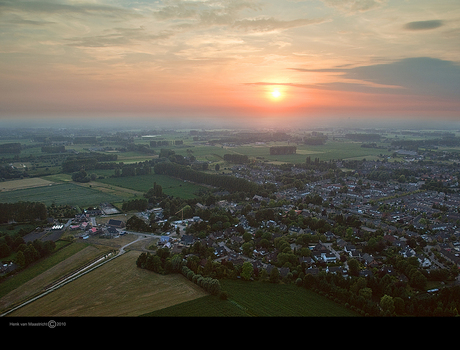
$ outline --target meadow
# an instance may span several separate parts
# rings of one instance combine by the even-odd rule
[[[195,193],[204,188],[203,186],[198,185],[165,175],[150,174],[148,175],[141,175],[132,177],[104,178],[97,181],[106,184],[130,189],[142,192],[146,192],[153,187],[155,182],[162,187],[164,193],[168,195],[179,197],[185,199],[190,199],[195,197]]]
[[[40,260],[31,266],[8,278],[0,283],[0,312],[24,300],[41,291],[48,284],[88,261],[100,255],[108,249],[104,248],[97,248],[82,242],[77,242],[70,244],[67,242],[57,241],[57,250],[50,256]]]
[[[222,289],[228,293],[228,299],[224,301],[215,296],[208,296],[142,315],[151,317],[164,316],[278,316],[357,316],[356,313],[314,292],[292,284],[274,284],[266,282],[247,282],[239,280],[220,280]]]
[[[98,205],[102,202],[120,202],[124,200],[124,196],[111,193],[105,193],[93,188],[81,186],[73,183],[57,183],[46,186],[23,189],[19,189],[12,191],[6,191],[0,192],[0,202],[11,203],[22,201],[41,202],[48,206],[54,203],[57,205],[62,205],[67,204],[72,205],[85,206]]]
[[[51,293],[15,311],[9,315],[19,317],[32,316],[137,316],[205,296],[207,293],[180,274],[168,275],[160,275],[137,267],[135,263],[139,253],[135,251],[130,251]]]

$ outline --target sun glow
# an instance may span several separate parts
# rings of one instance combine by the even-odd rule
[[[276,99],[280,97],[281,95],[280,91],[279,90],[275,90],[271,92],[272,97]]]

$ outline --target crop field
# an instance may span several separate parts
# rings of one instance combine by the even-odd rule
[[[52,185],[54,183],[51,181],[36,177],[37,178],[28,178],[16,180],[12,180],[6,181],[0,183],[0,189],[2,192],[5,191],[11,191],[15,190],[22,189]]]
[[[14,304],[18,303],[42,290],[45,286],[69,272],[109,250],[109,248],[101,247],[89,246],[85,243],[80,242],[76,242],[64,247],[45,259],[40,260],[39,262],[2,282],[0,285],[0,312]]]
[[[22,201],[41,202],[47,205],[51,205],[53,202],[57,205],[61,205],[66,204],[83,206],[98,205],[102,202],[120,202],[126,197],[112,193],[105,193],[96,189],[82,186],[72,183],[63,183],[61,184],[54,184],[46,186],[23,189],[19,189],[14,191],[10,191],[0,192],[0,202],[11,203]]]
[[[149,174],[151,175],[143,175],[132,177],[109,178],[98,180],[99,182],[143,192],[147,192],[151,188],[152,188],[155,182],[162,187],[164,193],[185,199],[195,198],[195,193],[204,187],[165,175]]]
[[[131,251],[121,256],[49,294],[13,312],[8,316],[129,316],[137,316],[205,296],[207,293],[181,275],[177,274],[171,275],[160,275],[153,272],[138,268],[135,263],[140,252]]]
[[[386,148],[382,149],[363,148],[359,142],[342,141],[327,141],[326,144],[314,146],[301,144],[291,143],[289,145],[298,147],[295,155],[270,155],[269,147],[288,145],[288,142],[276,142],[256,143],[248,145],[233,147],[227,147],[203,145],[196,145],[191,148],[193,154],[198,160],[214,162],[221,162],[225,153],[246,155],[250,158],[257,158],[271,162],[282,163],[304,163],[307,156],[325,161],[333,159],[373,159],[381,154],[385,155],[389,154]],[[180,150],[172,148],[177,154],[186,155],[185,149]]]
[[[274,284],[266,282],[249,282],[230,280],[220,280],[222,290],[227,291],[230,297],[225,302],[214,296],[208,296],[188,302],[153,312],[143,316],[358,316],[354,312],[324,297],[306,289],[290,284]]]

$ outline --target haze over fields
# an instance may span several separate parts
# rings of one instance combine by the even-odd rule
[[[205,127],[235,122],[264,127],[298,125],[307,126],[325,121],[354,126],[372,122],[408,120],[418,127],[421,121],[438,126],[441,121],[458,121],[460,105],[460,8],[457,0],[348,0],[266,1],[240,0],[137,1],[115,0],[35,0],[5,0],[0,6],[0,121],[5,125],[13,122],[28,126],[39,126],[46,120],[59,125],[91,122],[132,124],[134,120],[156,123],[167,121],[179,127],[200,123]]]

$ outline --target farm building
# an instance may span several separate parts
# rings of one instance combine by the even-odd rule
[[[111,219],[107,222],[107,226],[111,226],[117,228],[121,228],[125,227],[125,226],[124,222],[120,220]]]

